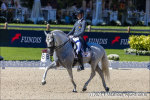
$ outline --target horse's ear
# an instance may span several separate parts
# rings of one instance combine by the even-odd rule
[[[45,30],[44,32],[47,37],[47,32]]]

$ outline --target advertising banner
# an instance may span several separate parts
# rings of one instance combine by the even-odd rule
[[[10,30],[9,33],[10,37],[9,35],[9,46],[12,47],[27,47],[42,48],[46,48],[46,44],[45,39],[46,41],[46,35],[45,37],[44,31],[32,31],[18,30]]]
[[[0,30],[0,46],[18,47],[25,47],[42,48],[46,48],[47,46],[45,41],[46,37],[44,33],[44,31],[36,31],[20,30]],[[130,35],[150,35],[148,34],[141,34],[121,33],[111,33],[95,32],[85,32],[83,38],[88,42],[97,43],[101,45],[106,49],[122,49],[129,48],[128,39]],[[69,32],[65,32],[66,34]]]
[[[99,33],[93,32],[89,32],[85,34],[85,38],[86,36],[88,40],[88,42],[92,42],[97,43],[101,45],[105,48],[110,49],[120,49],[129,48],[128,40],[129,36],[130,35],[132,34],[122,33]]]
[[[0,30],[0,46],[8,46],[9,44],[9,31],[7,30]]]

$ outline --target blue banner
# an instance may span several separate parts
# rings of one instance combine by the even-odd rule
[[[45,39],[46,41],[46,35],[45,37],[44,31],[32,31],[18,30],[9,30],[10,35],[9,42],[9,46],[12,47],[27,47],[42,48],[46,48],[46,44]]]
[[[110,49],[120,49],[129,48],[128,40],[129,36],[130,35],[132,34],[122,33],[104,33],[100,32],[100,33],[93,32],[89,32],[87,33],[86,33],[84,37],[87,37],[88,38],[88,42],[92,42],[97,43],[101,45],[105,48]]]
[[[46,37],[44,33],[44,31],[36,31],[20,30],[0,30],[0,39],[1,41],[0,46],[18,47],[25,47],[42,48],[47,48],[46,43],[45,41]],[[148,34],[141,34],[121,33],[111,33],[95,32],[86,32],[84,36],[83,37],[87,42],[91,42],[100,44],[101,45],[106,49],[120,49],[129,48],[128,39],[130,35],[150,35]],[[69,32],[64,32],[67,33]]]
[[[132,33],[111,33],[105,32],[107,33],[101,32],[87,32],[86,34],[85,32],[84,39],[87,39],[88,42],[92,42],[97,43],[101,45],[106,49],[122,49],[129,48],[129,43],[128,45],[129,37],[129,36],[134,35],[150,35],[150,34],[146,34]]]

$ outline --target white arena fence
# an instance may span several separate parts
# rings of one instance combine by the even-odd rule
[[[50,64],[50,62],[44,62],[46,63],[39,61],[0,61],[0,66],[3,70],[4,69],[8,67],[23,67],[28,68],[26,67],[33,68],[42,68],[42,67],[44,68]],[[121,68],[125,69],[128,68],[126,69],[131,68],[146,68],[150,70],[150,62],[141,62],[125,61],[109,61],[110,67],[110,69],[121,69]],[[85,64],[86,69],[87,68],[90,68],[90,65],[89,64]],[[62,68],[64,67],[59,67]]]

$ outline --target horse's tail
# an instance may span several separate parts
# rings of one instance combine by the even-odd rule
[[[103,55],[101,62],[102,67],[102,71],[104,75],[104,77],[105,75],[108,80],[110,79],[109,68],[109,63],[106,53],[104,53],[104,57]]]

